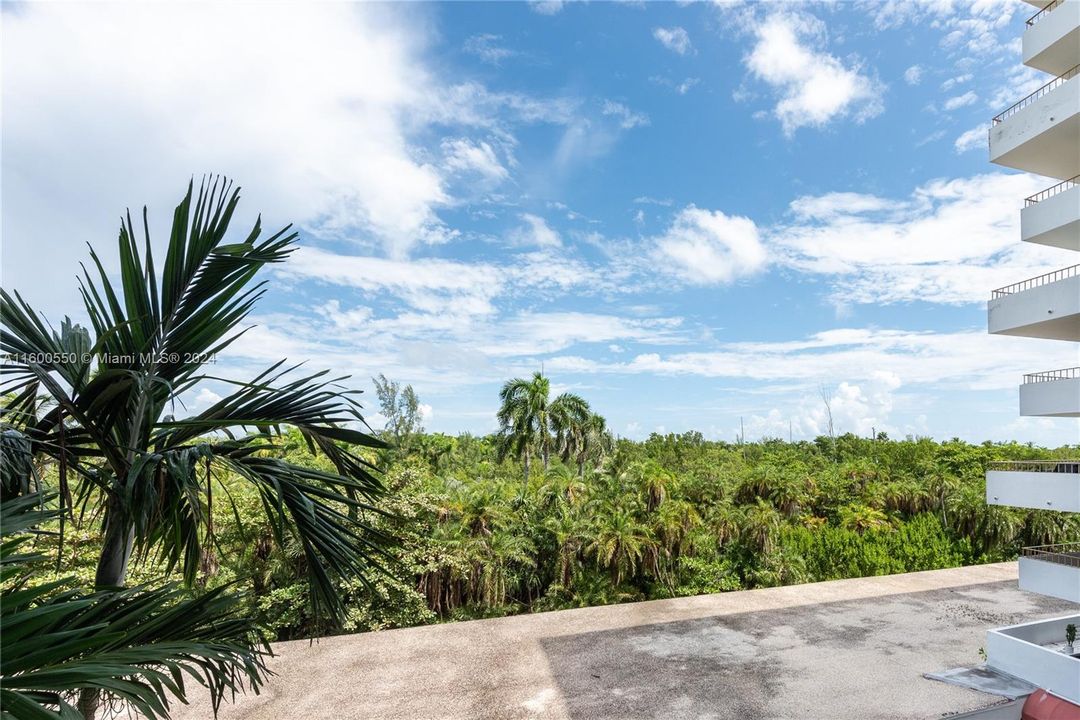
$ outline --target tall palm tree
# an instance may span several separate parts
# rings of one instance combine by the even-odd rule
[[[500,392],[501,405],[497,415],[500,426],[500,457],[511,455],[522,460],[524,467],[524,485],[528,486],[532,456],[539,451],[544,458],[546,471],[549,438],[548,397],[550,389],[550,381],[537,371],[530,380],[516,378],[506,382]]]
[[[221,481],[226,474],[238,476],[256,487],[277,543],[296,537],[303,549],[316,615],[339,619],[344,611],[334,576],[364,577],[378,562],[389,539],[362,519],[384,488],[372,465],[342,444],[382,447],[370,434],[344,426],[351,422],[366,428],[355,395],[323,372],[300,374],[281,360],[248,382],[213,377],[233,390],[206,409],[182,419],[173,416],[182,397],[210,378],[205,363],[244,333],[241,324],[264,291],[262,282],[252,283],[261,267],[287,260],[298,236],[287,227],[264,238],[259,219],[240,242],[225,242],[240,192],[220,177],[188,189],[176,210],[160,276],[151,249],[147,211],[143,210],[141,243],[129,213],[120,225],[118,287],[91,247],[92,272],[85,269],[79,287],[92,333],[65,319],[58,333],[15,292],[0,289],[0,350],[6,355],[2,431],[26,443],[33,458],[48,458],[58,465],[60,504],[68,513],[75,502],[101,513],[104,534],[94,583],[99,590],[124,586],[131,557],[162,557],[169,571],[179,567],[187,584],[193,584],[206,545],[213,542],[212,507],[215,495],[229,497]],[[277,455],[279,440],[289,425],[297,429],[311,449],[327,456],[335,471],[322,471],[290,464]],[[29,486],[26,468],[5,465],[5,486]],[[79,703],[85,717],[94,717],[99,697],[90,692]]]

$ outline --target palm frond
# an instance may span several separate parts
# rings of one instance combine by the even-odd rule
[[[192,682],[209,690],[215,712],[222,701],[248,688],[257,693],[267,674],[265,660],[271,649],[250,621],[235,615],[239,598],[222,587],[193,599],[174,584],[153,590],[142,587],[86,593],[77,589],[64,589],[71,579],[26,588],[19,580],[40,557],[19,552],[33,527],[54,517],[57,511],[41,509],[45,500],[37,495],[28,495],[0,504],[0,564],[3,568],[3,589],[0,593],[0,624],[4,629],[4,651],[0,657],[0,704],[12,717],[51,718],[81,717],[71,702],[74,691],[88,689],[103,693],[107,700],[124,702],[149,719],[169,717],[170,697],[186,703],[188,687]]]

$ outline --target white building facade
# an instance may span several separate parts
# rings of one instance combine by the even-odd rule
[[[1047,177],[1046,189],[1024,200],[1021,210],[1021,241],[1077,251],[1078,264],[994,290],[988,304],[989,333],[1050,339],[1080,344],[1080,0],[1027,0],[1038,10],[1027,20],[1023,37],[1023,63],[1048,74],[1048,83],[993,118],[989,136],[990,159],[993,163]],[[1080,639],[1070,655],[1065,648],[1066,628],[1070,623],[1080,626],[1079,612],[1068,616],[989,630],[986,645],[988,666],[1023,679],[1067,701],[1080,705]],[[1080,459],[1064,461],[996,463],[986,473],[986,496],[989,504],[1080,513]],[[1020,588],[1080,603],[1080,540],[1076,542],[1023,549],[1019,564]],[[1022,416],[1080,417],[1080,367],[1035,370],[1023,377],[1019,390],[1019,411]]]

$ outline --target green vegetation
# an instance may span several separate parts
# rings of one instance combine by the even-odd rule
[[[285,228],[265,239],[257,221],[242,243],[224,243],[240,195],[221,179],[202,184],[195,199],[192,184],[176,210],[160,279],[155,268],[145,210],[140,243],[129,214],[119,234],[120,286],[116,286],[91,248],[94,273],[85,270],[79,286],[93,333],[65,319],[58,333],[16,293],[0,290],[4,381],[2,502],[5,510],[37,495],[43,481],[56,499],[56,556],[63,567],[71,551],[92,571],[79,577],[94,593],[57,581],[24,588],[28,557],[9,567],[8,544],[24,543],[24,536],[5,540],[3,675],[5,712],[19,702],[19,717],[95,717],[103,701],[124,700],[164,716],[170,695],[184,698],[181,669],[210,690],[216,700],[243,681],[258,689],[266,648],[260,625],[233,611],[242,601],[235,588],[216,587],[192,601],[164,579],[170,575],[192,590],[212,576],[219,541],[214,519],[224,508],[237,520],[220,531],[230,541],[247,533],[238,508],[290,559],[293,578],[303,578],[307,626],[338,624],[347,611],[340,590],[342,582],[366,583],[370,569],[382,561],[389,538],[369,518],[384,489],[372,466],[350,447],[382,448],[381,440],[343,425],[363,420],[353,394],[322,373],[301,376],[279,362],[249,381],[226,381],[232,391],[202,411],[175,419],[184,396],[208,378],[207,362],[244,332],[241,324],[264,290],[253,281],[260,268],[286,260],[298,235]],[[292,463],[279,449],[286,430],[321,462]],[[124,591],[133,557],[154,585]],[[81,539],[72,543],[70,523],[76,523]],[[54,642],[28,650],[52,633]]]
[[[69,700],[74,690],[91,690],[121,700],[147,718],[168,717],[162,686],[178,698],[185,698],[185,676],[199,678],[211,694],[215,710],[227,692],[237,692],[245,683],[258,689],[266,672],[263,660],[270,650],[248,623],[236,615],[237,598],[226,593],[224,586],[191,599],[173,583],[156,589],[140,588],[102,590],[90,593],[64,587],[73,584],[67,578],[25,587],[18,581],[45,558],[39,554],[19,552],[32,536],[25,533],[56,517],[60,511],[39,509],[43,499],[34,494],[4,501],[0,517],[0,583],[0,621],[4,629],[4,651],[0,659],[0,703],[4,718],[41,719],[84,716]]]
[[[387,494],[360,515],[376,529],[400,539],[387,575],[375,577],[369,587],[357,581],[341,581],[337,590],[345,606],[345,630],[355,631],[843,578],[915,571],[1013,559],[1021,546],[1060,542],[1080,536],[1080,522],[1068,514],[986,505],[983,472],[992,460],[1075,457],[1076,448],[1049,450],[1014,443],[974,445],[960,441],[866,439],[848,435],[795,443],[773,440],[741,444],[707,441],[699,434],[654,435],[643,442],[598,440],[582,462],[551,429],[548,471],[535,464],[524,484],[525,452],[542,459],[542,433],[523,444],[507,437],[523,424],[507,423],[503,433],[482,437],[423,433],[415,409],[409,449],[366,450],[371,461],[386,468]],[[198,575],[196,586],[207,589],[235,581],[249,588],[247,612],[261,618],[269,635],[284,640],[337,631],[310,613],[302,550],[294,541],[277,545],[256,493],[238,478],[220,478],[236,507],[214,506],[217,571]],[[310,455],[300,434],[287,433],[279,451],[286,462],[325,469],[330,461]],[[83,546],[95,546],[91,528],[84,528],[64,556],[83,577],[93,574]],[[386,413],[388,441],[401,419]],[[518,442],[518,458],[505,453]]]

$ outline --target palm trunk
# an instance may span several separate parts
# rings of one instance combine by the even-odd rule
[[[530,474],[531,456],[530,452],[526,450],[524,457],[524,484],[523,495],[528,486]]]
[[[134,528],[127,519],[119,501],[115,497],[110,499],[106,519],[106,526],[102,549],[96,572],[95,581],[96,589],[124,586],[133,544]]]
[[[95,589],[99,590],[110,587],[120,587],[124,586],[133,545],[134,529],[127,520],[119,501],[113,496],[109,502],[106,518],[106,526],[102,549],[95,577]],[[80,691],[77,703],[77,710],[85,720],[95,720],[101,701],[100,691],[88,688]]]

